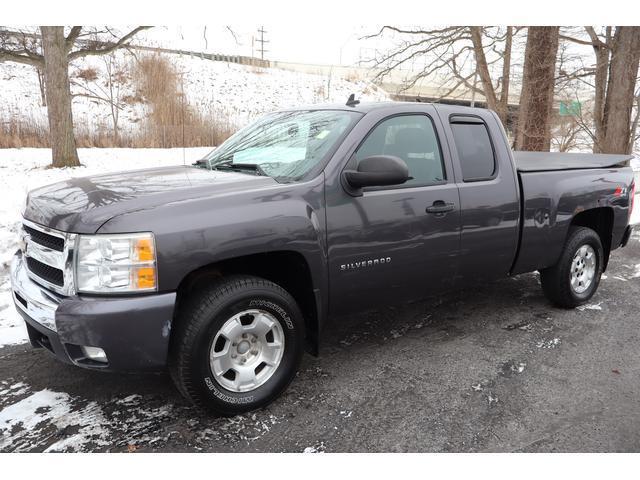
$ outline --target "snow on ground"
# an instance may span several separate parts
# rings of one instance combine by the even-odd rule
[[[79,149],[79,155],[82,167],[59,169],[47,169],[51,154],[49,149],[0,149],[0,344],[0,348],[4,345],[23,343],[27,341],[26,331],[21,317],[16,313],[11,296],[9,276],[9,264],[18,244],[18,232],[21,216],[20,212],[27,192],[37,187],[63,180],[67,178],[91,175],[101,173],[151,167],[191,163],[200,158],[211,149],[210,147],[181,149]]]
[[[598,302],[600,303],[587,304],[580,306],[576,307],[579,311],[592,310],[601,311],[602,309],[602,302]]]
[[[57,392],[47,389],[31,392],[29,386],[19,383],[7,387],[0,392],[0,451],[26,452],[33,450],[48,452],[77,452],[93,450],[113,444],[113,436],[116,429],[124,445],[141,442],[152,443],[161,439],[149,435],[159,420],[171,418],[172,405],[168,404],[152,407],[145,405],[140,395],[134,395],[121,399],[115,399],[101,406],[94,402],[87,402],[63,392]],[[6,390],[10,395],[3,395]],[[16,396],[23,397],[16,401]]]
[[[201,417],[192,407],[176,405],[159,396],[146,396],[135,394],[124,396],[115,396],[99,403],[85,398],[47,389],[35,391],[27,384],[10,379],[0,380],[0,452],[26,452],[33,451],[56,452],[80,452],[110,450],[121,451],[134,451],[141,447],[152,448],[165,444],[173,434],[178,434],[174,425],[175,418],[184,418],[187,424],[195,433],[196,442],[216,442],[220,444],[242,442],[250,443],[270,432],[273,427],[282,421],[282,417],[265,412],[259,412],[227,418]]]

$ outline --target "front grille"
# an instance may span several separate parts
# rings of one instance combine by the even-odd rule
[[[35,275],[50,283],[61,287],[64,286],[64,275],[62,270],[55,268],[30,257],[26,257],[28,270]]]
[[[50,235],[44,232],[35,229],[26,225],[23,225],[24,230],[30,237],[32,241],[41,245],[60,252],[64,251],[64,239],[56,236]]]

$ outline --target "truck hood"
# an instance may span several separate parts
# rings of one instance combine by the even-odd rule
[[[274,186],[278,184],[273,178],[242,173],[214,171],[188,166],[176,166],[112,173],[71,179],[36,189],[29,193],[23,217],[39,224],[62,231],[80,233],[95,233],[105,222],[118,215],[138,210],[213,195],[226,194]]]

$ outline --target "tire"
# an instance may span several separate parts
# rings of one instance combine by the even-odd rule
[[[282,394],[296,375],[304,349],[304,321],[300,309],[291,295],[278,285],[258,277],[234,275],[222,278],[210,286],[196,291],[185,303],[178,315],[172,336],[169,358],[169,372],[179,391],[196,406],[223,416],[231,416],[266,406]]]
[[[556,265],[540,271],[541,286],[545,295],[554,305],[564,308],[574,308],[589,301],[595,293],[599,285],[603,269],[604,259],[603,247],[599,235],[592,229],[585,227],[571,227],[570,231],[560,258]],[[591,252],[595,263],[591,279],[589,282],[590,262],[588,256]],[[573,263],[575,258],[578,263]]]

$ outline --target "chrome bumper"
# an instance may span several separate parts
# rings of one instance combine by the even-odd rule
[[[17,308],[21,310],[33,320],[44,327],[55,332],[57,331],[55,318],[55,314],[61,300],[61,298],[38,284],[29,278],[22,253],[19,251],[14,256],[11,265],[11,278],[13,299]]]

